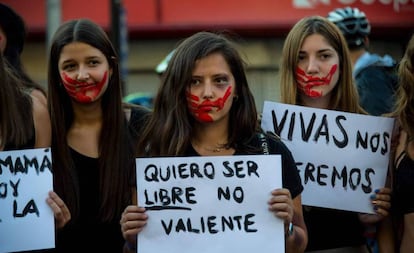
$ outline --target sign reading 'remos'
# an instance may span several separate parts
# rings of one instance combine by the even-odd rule
[[[296,163],[305,189],[302,195],[302,204],[307,205],[367,213],[374,213],[370,198],[376,189],[384,187],[387,175],[394,119],[329,110],[318,109],[307,107],[265,101],[262,118],[262,128],[267,131],[271,131],[278,134],[291,151]]]

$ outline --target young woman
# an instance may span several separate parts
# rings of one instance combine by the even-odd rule
[[[25,149],[44,148],[50,147],[51,143],[51,130],[49,114],[45,105],[35,97],[30,95],[24,88],[21,80],[16,76],[11,68],[6,62],[2,54],[0,53],[0,122],[0,151],[5,151]],[[51,191],[46,201],[54,213],[56,229],[61,229],[71,218],[70,212],[65,204],[55,192]]]
[[[163,76],[161,85],[155,99],[153,114],[148,124],[143,131],[142,138],[138,144],[140,156],[209,156],[263,154],[261,143],[258,136],[261,132],[258,127],[257,114],[254,99],[247,82],[243,62],[235,47],[225,36],[208,32],[199,32],[183,41],[176,49]],[[287,232],[290,226],[290,236],[286,236],[286,252],[303,252],[307,242],[306,228],[302,217],[301,194],[303,188],[293,159],[290,152],[280,140],[267,136],[271,154],[282,154],[283,188],[273,190],[268,209],[277,217],[283,219]],[[127,207],[122,216],[121,222],[123,235],[127,240],[129,246],[135,245],[137,233],[144,229],[147,217],[144,208],[134,205]]]
[[[287,36],[282,53],[281,68],[281,102],[285,103],[324,109],[336,110],[354,113],[367,114],[360,106],[358,100],[358,94],[352,79],[352,67],[346,42],[340,31],[333,23],[322,17],[314,16],[304,18],[296,23]],[[377,215],[360,214],[352,212],[304,206],[304,218],[308,229],[309,241],[307,251],[328,250],[322,252],[367,252],[368,248],[365,245],[364,230],[366,225],[378,223],[389,214],[391,189],[383,188],[378,190],[372,202]],[[386,247],[392,248],[388,240],[383,239],[380,243],[386,244]]]
[[[400,253],[405,253],[412,252],[414,248],[414,203],[411,198],[414,194],[414,36],[413,34],[406,48],[405,54],[400,62],[398,71],[399,81],[399,87],[397,91],[397,101],[396,108],[394,113],[398,121],[400,127],[400,131],[398,143],[394,157],[395,157],[394,165],[395,169],[394,174],[394,194],[393,209],[401,225],[399,229],[401,234],[398,234],[399,244],[397,247]]]
[[[61,25],[54,35],[51,45],[48,72],[48,100],[52,126],[52,147],[55,187],[69,207],[73,219],[57,234],[57,252],[122,252],[124,241],[120,232],[119,221],[123,210],[131,201],[131,187],[135,179],[135,147],[139,124],[147,112],[143,108],[124,105],[122,101],[118,58],[108,37],[101,27],[89,20],[81,19],[69,21]]]

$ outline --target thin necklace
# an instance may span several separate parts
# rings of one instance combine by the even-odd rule
[[[225,145],[223,144],[219,144],[212,148],[198,145],[199,144],[193,144],[194,146],[202,149],[209,152],[218,153],[224,150],[225,149],[227,149]]]
[[[211,148],[203,147],[203,149],[205,149],[207,151],[216,153],[220,152],[225,148],[223,147],[219,147]]]

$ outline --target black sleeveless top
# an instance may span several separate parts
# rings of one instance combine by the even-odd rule
[[[119,223],[119,220],[103,223],[98,219],[98,215],[100,206],[99,199],[99,171],[98,158],[94,158],[83,155],[72,149],[70,149],[72,157],[74,161],[79,184],[80,200],[80,217],[75,221],[68,223],[64,228],[59,231],[56,243],[56,252],[101,252],[118,253],[122,252],[124,241]]]
[[[401,214],[414,213],[414,186],[414,161],[407,154],[404,150],[399,156],[397,160],[399,162],[396,168],[395,173],[395,179],[393,193],[393,209],[396,213]]]
[[[110,222],[103,222],[98,219],[98,215],[100,206],[99,199],[99,167],[98,158],[89,157],[82,154],[71,148],[70,149],[71,155],[75,164],[75,171],[79,185],[80,207],[80,218],[69,223],[57,233],[56,248],[53,252],[61,253],[84,252],[97,252],[120,253],[123,251],[124,241],[121,230],[119,219],[114,220]],[[149,112],[138,108],[132,108],[131,115],[129,122],[129,129],[133,139],[139,135],[139,130]]]
[[[306,251],[322,250],[346,247],[357,247],[365,244],[364,231],[364,227],[358,216],[358,213],[354,212],[316,207],[311,207],[303,206],[303,213],[308,232],[308,243]]]

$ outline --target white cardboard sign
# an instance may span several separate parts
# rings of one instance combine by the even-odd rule
[[[329,110],[317,109],[308,107],[265,101],[262,118],[262,129],[278,134],[292,152],[305,188],[302,194],[302,204],[307,205],[367,213],[374,213],[370,198],[376,189],[382,188],[385,184],[389,160],[391,140],[394,119]]]
[[[246,156],[219,156],[156,158],[137,158],[137,189],[139,206],[146,207],[149,218],[148,223],[144,229],[138,236],[138,252],[173,252],[188,253],[192,252],[205,253],[230,252],[251,253],[260,248],[260,252],[284,252],[284,230],[283,221],[275,217],[273,213],[268,210],[268,201],[271,196],[270,192],[274,189],[282,187],[280,155],[250,155]]]
[[[0,152],[0,253],[8,252],[54,248],[55,244],[54,216],[52,211],[46,202],[49,191],[53,190],[52,164],[50,148],[41,148],[37,149],[32,149]]]

